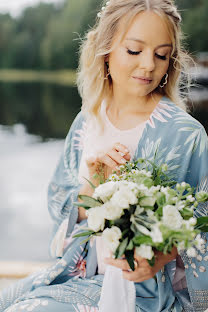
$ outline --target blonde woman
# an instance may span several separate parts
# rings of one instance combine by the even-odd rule
[[[92,191],[84,177],[91,179],[95,183],[99,182],[93,178],[95,172],[103,170],[106,177],[121,164],[131,159],[145,157],[151,160],[155,154],[157,163],[167,163],[169,170],[168,174],[178,181],[185,181],[201,190],[208,190],[208,147],[207,136],[202,125],[186,112],[184,94],[179,93],[188,83],[186,76],[189,58],[181,45],[182,35],[180,27],[181,18],[172,0],[109,0],[98,15],[97,23],[86,35],[80,49],[80,63],[77,82],[82,99],[82,108],[73,123],[66,139],[64,151],[49,187],[49,211],[54,221],[54,231],[50,246],[51,257],[57,258],[55,264],[48,269],[22,280],[1,292],[0,299],[0,311],[12,312],[17,311],[53,312],[98,311],[98,307],[106,263],[122,269],[124,279],[134,281],[136,290],[135,311],[155,312],[164,311],[203,311],[208,308],[208,299],[207,246],[193,259],[188,257],[185,252],[179,256],[175,248],[168,256],[158,252],[156,263],[152,269],[144,258],[134,256],[138,266],[135,271],[129,271],[129,267],[125,259],[112,259],[104,249],[100,240],[81,244],[83,238],[72,238],[81,228],[87,225],[85,211],[80,207],[73,205],[79,193],[91,195]],[[208,208],[206,204],[196,209],[196,216],[207,214]],[[115,288],[112,295],[118,295]]]

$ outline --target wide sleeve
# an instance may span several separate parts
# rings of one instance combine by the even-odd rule
[[[78,215],[78,207],[73,204],[77,199],[81,185],[78,179],[78,169],[81,149],[77,148],[76,140],[81,139],[76,137],[78,132],[79,134],[83,122],[81,117],[81,113],[79,113],[73,123],[65,140],[64,149],[49,185],[48,190],[48,210],[51,217],[54,222],[52,231],[52,235],[49,247],[49,253],[52,258],[62,257],[64,248],[64,241],[66,237],[70,235],[77,221]]]
[[[208,139],[207,135],[203,126],[201,126],[198,130],[198,132],[194,140],[193,148],[192,153],[190,160],[189,165],[186,176],[185,181],[196,188],[196,191],[203,191],[208,192]],[[195,212],[196,217],[208,215],[208,202],[207,202],[203,204],[199,204]]]
[[[208,233],[200,233],[205,240],[205,244],[203,245],[201,250],[197,250],[197,256],[193,258],[188,257],[186,251],[182,252],[181,256],[184,263],[187,283],[189,295],[193,306],[195,311],[203,311],[208,308],[208,266],[207,268],[208,260]],[[197,191],[204,191],[208,192],[208,140],[207,135],[204,128],[201,126],[198,130],[198,132],[194,139],[194,143],[185,181],[196,188]],[[201,204],[199,204],[195,211],[195,217],[208,216],[208,202]]]

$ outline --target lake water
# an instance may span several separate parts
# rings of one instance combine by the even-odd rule
[[[73,120],[80,108],[81,102],[76,89],[74,88],[43,84],[12,84],[0,83],[0,96],[1,100],[0,113],[0,187],[1,191],[0,208],[0,260],[17,260],[46,261],[50,260],[48,252],[49,242],[51,236],[52,222],[47,209],[47,187],[61,153],[63,149],[64,139]],[[192,95],[192,99],[194,102],[194,115],[205,127],[208,132],[208,89],[205,88],[200,90],[193,90]]]

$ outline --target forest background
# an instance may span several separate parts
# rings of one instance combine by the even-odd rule
[[[0,69],[19,69],[50,70],[76,69],[78,64],[78,48],[80,44],[80,39],[88,28],[93,25],[97,14],[102,6],[102,0],[66,0],[58,6],[47,3],[41,3],[34,7],[29,7],[24,10],[21,15],[15,18],[7,14],[0,14]],[[183,19],[182,27],[186,35],[186,47],[193,56],[202,51],[208,51],[208,29],[207,24],[208,0],[176,0],[176,4],[181,12]]]

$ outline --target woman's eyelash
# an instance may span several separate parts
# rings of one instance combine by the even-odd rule
[[[131,55],[138,55],[142,52],[140,51],[134,51],[127,49],[127,53]],[[156,53],[155,55],[160,59],[165,60],[167,59],[166,56],[163,56]]]
[[[127,52],[132,55],[137,55],[141,53],[141,51],[134,51],[127,49]]]

